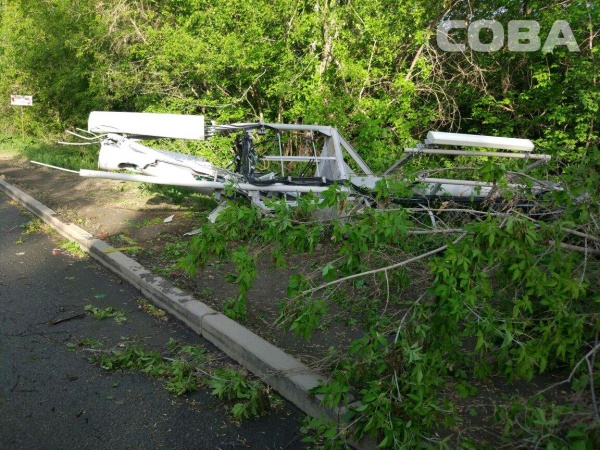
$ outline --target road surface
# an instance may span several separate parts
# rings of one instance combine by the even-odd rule
[[[185,343],[201,345],[218,354],[214,347],[174,320],[165,323],[137,309],[138,291],[124,283],[89,259],[77,259],[63,253],[53,254],[57,238],[39,233],[24,236],[22,225],[31,221],[0,192],[0,449],[158,449],[303,449],[298,430],[302,414],[287,402],[266,416],[238,424],[226,413],[226,405],[205,389],[182,398],[174,397],[166,391],[163,382],[138,373],[106,371],[90,362],[81,347],[69,348],[85,339],[101,340],[108,348],[124,339],[142,339],[148,346],[163,346],[171,338]],[[121,325],[112,320],[98,320],[89,314],[53,325],[49,322],[83,313],[88,303],[103,309],[110,306],[127,311],[127,321]]]

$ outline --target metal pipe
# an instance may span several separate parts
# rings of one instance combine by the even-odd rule
[[[442,184],[457,185],[468,186],[489,187],[493,187],[493,183],[479,181],[467,180],[446,179],[440,178],[419,178],[414,181],[420,183]],[[512,188],[525,188],[528,186],[521,184],[508,184],[505,186]]]
[[[35,161],[30,161],[31,163],[42,166],[46,167],[63,171],[68,172],[74,173],[78,173],[78,171],[73,170],[55,166],[48,164]]]
[[[170,185],[183,187],[214,190],[226,189],[230,184],[221,182],[198,180],[185,180],[151,176],[88,170],[83,169],[78,172],[82,177],[110,179],[124,181],[131,181],[142,182],[165,185]],[[319,193],[326,191],[330,187],[324,186],[292,186],[279,183],[265,186],[259,186],[247,183],[232,183],[231,186],[237,190],[248,191],[275,192],[291,192],[306,193],[310,192]],[[349,191],[348,188],[341,186],[340,189],[344,191]]]
[[[348,180],[348,173],[346,164],[344,160],[341,148],[340,139],[340,135],[337,129],[332,129],[332,134],[331,138],[332,140],[334,153],[337,161],[338,170],[340,174],[340,179],[344,180]]]
[[[326,160],[336,160],[336,157],[330,157],[308,156],[261,156],[260,159],[270,161],[303,162],[317,161]]]
[[[524,159],[548,160],[552,159],[550,155],[542,154],[535,155],[535,154],[510,153],[494,152],[485,152],[460,150],[432,149],[406,148],[403,150],[407,153],[413,153],[417,154],[421,153],[426,154],[452,155],[456,155],[480,157],[492,157]]]
[[[269,128],[274,130],[289,131],[314,131],[319,132],[327,136],[331,136],[332,132],[332,128],[330,126],[316,125],[294,124],[266,123],[259,123],[238,123],[223,125],[216,125],[209,127],[211,132],[220,132],[237,131],[253,129]]]
[[[355,150],[352,146],[338,130],[338,134],[340,143],[350,155],[363,171],[367,176],[374,176],[374,173],[366,163]]]

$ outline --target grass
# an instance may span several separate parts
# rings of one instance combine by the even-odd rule
[[[84,252],[76,242],[64,239],[58,242],[58,247],[62,250],[72,256],[79,258],[86,258],[88,254]]]
[[[26,236],[39,233],[47,233],[51,231],[51,228],[40,219],[38,218],[33,218],[28,222],[19,226],[22,230],[21,234]]]
[[[13,155],[23,154],[27,145],[28,139],[23,139],[19,137],[15,136],[4,135],[0,135],[0,152]]]
[[[108,307],[103,309],[96,307],[92,305],[86,305],[84,309],[95,317],[96,319],[101,320],[108,318],[113,318],[119,325],[127,321],[125,310],[121,309],[117,310],[118,309],[112,307]]]
[[[188,205],[192,204],[196,210],[213,210],[217,205],[216,201],[211,197],[197,192],[191,189],[178,186],[163,185],[147,183],[140,183],[138,186],[138,190],[144,195],[151,197],[156,197],[163,201],[165,201],[177,205]]]
[[[178,271],[179,267],[178,260],[187,254],[187,250],[189,246],[189,241],[179,236],[168,235],[168,239],[173,239],[162,244],[161,252],[158,256],[158,261],[152,265],[152,270],[157,273],[164,276],[169,276]]]
[[[138,305],[138,309],[145,312],[151,316],[155,318],[166,322],[168,319],[164,310],[158,308],[152,304],[146,299],[142,297],[141,297],[134,299]]]
[[[163,223],[164,219],[161,217],[156,217],[156,218],[139,221],[133,219],[129,221],[129,227],[132,229],[140,229],[146,227]]]
[[[21,235],[26,236],[39,233],[44,233],[50,235],[55,234],[55,231],[47,224],[25,209],[20,204],[16,203],[15,204],[21,212],[21,214],[31,218],[27,223],[19,225],[22,230]],[[58,240],[56,245],[66,253],[74,257],[82,259],[88,256],[76,242],[65,239]],[[24,243],[23,236],[15,243],[20,244]]]
[[[211,297],[213,294],[214,293],[212,288],[208,287],[204,287],[200,292],[201,295],[205,297]]]
[[[166,260],[172,261],[177,260],[183,256],[187,255],[189,246],[189,241],[179,238],[172,242],[167,242],[164,247],[164,249],[160,256],[162,258]]]
[[[18,156],[19,155],[29,160],[36,161],[72,170],[87,169],[93,169],[97,168],[98,146],[68,146],[33,138],[23,138],[16,136],[0,135],[0,153]]]

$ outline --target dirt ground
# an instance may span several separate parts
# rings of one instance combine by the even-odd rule
[[[195,194],[187,197],[137,183],[87,178],[83,178],[74,173],[63,172],[34,165],[21,156],[0,153],[0,174],[5,176],[6,181],[21,189],[57,212],[63,221],[75,223],[97,237],[105,240],[123,251],[150,270],[161,275],[199,300],[220,311],[226,299],[237,296],[237,286],[226,281],[225,276],[234,269],[227,264],[213,263],[193,277],[189,277],[176,267],[176,261],[183,255],[190,238],[182,235],[200,227],[216,204],[212,199]],[[276,269],[269,260],[259,260],[259,275],[248,295],[248,317],[244,325],[261,336],[317,370],[321,368],[321,362],[330,347],[343,345],[360,336],[361,332],[357,328],[346,325],[342,320],[329,323],[327,327],[314,333],[310,342],[277,327],[274,323],[279,314],[278,304],[284,299],[289,276],[299,268],[306,267],[308,255],[293,257],[286,270]],[[172,215],[172,221],[164,223]]]

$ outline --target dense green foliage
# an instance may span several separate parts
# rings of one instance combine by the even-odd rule
[[[584,0],[463,1],[321,0],[252,0],[230,3],[207,0],[0,0],[0,99],[0,135],[20,134],[22,117],[26,132],[38,137],[54,136],[70,126],[84,126],[90,111],[101,109],[202,114],[221,123],[256,120],[331,124],[341,129],[375,171],[382,171],[401,154],[401,148],[422,140],[428,130],[436,129],[531,138],[540,151],[554,156],[547,176],[561,178],[567,188],[550,199],[563,208],[559,221],[536,221],[511,208],[494,214],[448,211],[437,215],[447,227],[427,227],[429,214],[403,208],[367,210],[349,220],[311,221],[312,213],[326,207],[345,212],[351,207],[342,193],[333,189],[325,193],[325,203],[305,195],[294,212],[276,202],[271,217],[237,202],[221,214],[217,224],[206,224],[182,264],[191,272],[215,257],[232,261],[240,294],[225,304],[226,313],[242,321],[247,315],[247,295],[257,274],[258,253],[268,251],[277,265],[284,265],[289,253],[314,253],[318,246],[332,257],[313,273],[297,274],[290,279],[287,299],[281,305],[280,325],[308,339],[335,309],[345,313],[350,324],[361,326],[365,335],[330,361],[328,382],[317,390],[326,406],[347,406],[346,418],[354,427],[345,430],[319,420],[308,421],[304,430],[317,445],[334,446],[352,436],[371,435],[383,447],[416,447],[453,442],[466,446],[497,445],[501,436],[516,445],[555,448],[596,448],[600,445],[597,388],[600,382],[598,352],[600,271],[597,256],[580,251],[598,243],[600,216],[598,189],[600,183],[598,45],[600,7]],[[577,53],[559,45],[551,52],[442,52],[436,42],[436,28],[441,19],[493,19],[506,26],[510,20],[534,20],[540,23],[542,43],[556,19],[569,22],[581,51]],[[567,394],[534,396],[529,392],[493,402],[496,423],[473,424],[474,432],[458,431],[467,417],[458,405],[487,385],[534,379],[550,373],[559,378]],[[249,386],[224,371],[210,384],[217,395],[227,398]],[[507,168],[487,162],[475,170],[482,179],[497,180]],[[34,107],[21,109],[7,105],[10,93],[34,95]],[[263,400],[248,392],[250,408],[238,411],[240,416],[252,415]],[[381,185],[377,203],[387,206],[394,189]],[[477,436],[484,427],[491,435]],[[224,153],[213,154],[223,163]]]
[[[598,259],[555,243],[568,242],[581,246],[598,231],[597,225],[588,223],[600,213],[597,194],[584,200],[568,201],[561,191],[556,196],[566,201],[560,219],[547,222],[535,220],[510,207],[502,212],[475,214],[475,210],[440,210],[436,216],[448,226],[422,226],[429,216],[418,208],[369,209],[349,219],[307,220],[322,208],[337,207],[340,212],[351,207],[344,194],[332,188],[323,203],[306,196],[293,212],[282,202],[273,204],[274,212],[267,215],[234,201],[213,223],[204,224],[201,235],[193,239],[191,253],[181,263],[191,272],[214,258],[255,262],[261,253],[270,255],[275,263],[284,266],[289,255],[323,253],[329,257],[313,271],[303,270],[289,279],[288,299],[282,302],[279,324],[306,339],[334,318],[365,329],[364,337],[356,340],[326,368],[331,378],[317,390],[327,407],[349,406],[345,419],[355,426],[346,430],[319,420],[308,421],[305,431],[316,436],[313,442],[334,448],[353,436],[372,435],[382,447],[402,448],[447,442],[440,435],[476,447],[504,438],[513,445],[542,445],[555,448],[592,448],[599,444],[595,391],[600,379],[600,364],[595,360],[600,329],[600,265]],[[552,396],[537,395],[542,386],[518,397],[492,400],[496,423],[489,418],[486,438],[466,429],[458,435],[452,433],[467,419],[455,400],[458,395],[477,406],[479,390],[495,385],[499,393],[513,392],[516,379],[530,381],[548,372],[571,387],[556,398],[556,386],[548,388]],[[235,318],[245,317],[245,295],[257,273],[255,264],[237,265],[238,274],[230,280],[241,285]],[[590,187],[580,173],[598,167],[573,167],[567,176],[573,193]],[[570,227],[591,233],[586,238]],[[485,416],[486,411],[469,410]],[[463,228],[446,228],[452,223]]]
[[[35,105],[25,110],[27,130],[43,136],[76,125],[84,125],[90,110],[104,109],[204,114],[217,121],[258,120],[334,124],[344,131],[376,169],[383,169],[399,154],[401,146],[420,140],[429,129],[448,129],[532,138],[545,151],[570,162],[598,144],[598,68],[597,25],[600,21],[598,6],[584,0],[503,2],[461,1],[431,3],[423,0],[354,2],[335,0],[308,1],[284,0],[225,3],[207,0],[26,0],[3,0],[0,6],[0,97],[7,99],[10,93],[34,95]],[[436,45],[435,29],[441,19],[497,19],[505,28],[511,19],[538,20],[543,43],[555,19],[569,21],[581,51],[569,52],[565,46],[557,46],[553,53],[500,51],[492,53],[447,53]],[[0,127],[6,134],[20,129],[20,113],[6,101],[0,105]]]

